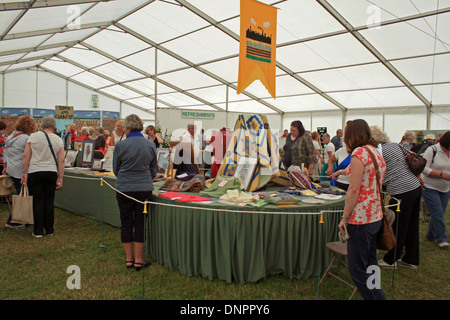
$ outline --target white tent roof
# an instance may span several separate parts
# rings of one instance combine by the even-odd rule
[[[238,73],[240,0],[31,0],[27,1],[3,0],[0,4],[0,74],[37,67],[143,110],[154,113],[155,107],[264,113],[279,113],[327,110],[388,109],[399,107],[416,107],[449,106],[450,96],[450,0],[266,0],[260,1],[278,7],[276,100],[272,98],[260,82],[256,81],[242,94],[236,95]]]

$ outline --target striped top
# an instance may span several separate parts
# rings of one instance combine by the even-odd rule
[[[391,196],[400,194],[411,191],[420,186],[419,180],[409,168],[406,159],[405,151],[403,151],[399,144],[390,142],[382,145],[382,155],[386,164],[386,171],[383,184],[386,188],[386,192]]]

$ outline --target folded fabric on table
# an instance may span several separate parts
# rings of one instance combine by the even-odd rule
[[[235,189],[231,189],[233,190],[227,190],[226,193],[219,198],[221,200],[225,200],[233,202],[242,203],[256,202],[259,200],[259,196],[250,194],[246,192],[237,190]]]
[[[211,201],[212,199],[199,196],[195,196],[176,192],[168,192],[164,193],[159,193],[159,195],[158,196],[163,198],[184,202],[200,202]]]
[[[227,190],[235,189],[237,190],[241,190],[241,185],[242,183],[240,179],[230,176],[221,175],[216,177],[214,181],[209,188],[201,191],[200,194],[202,196],[206,196],[218,198],[225,194]]]
[[[177,174],[175,177],[176,180],[181,181],[188,181],[192,180],[196,176],[200,174],[193,172],[183,172],[185,173]]]
[[[182,181],[174,179],[167,180],[164,184],[160,189],[161,190],[180,192],[184,192],[188,191],[197,193],[203,190],[204,188],[204,182],[205,184],[204,176],[200,174],[197,174],[191,179],[187,181]]]
[[[289,194],[276,194],[278,195],[273,195],[265,197],[264,200],[272,204],[279,205],[290,205],[298,203],[300,200],[294,196]]]
[[[318,193],[323,194],[341,195],[345,195],[346,193],[346,191],[339,188],[319,188],[317,189]]]

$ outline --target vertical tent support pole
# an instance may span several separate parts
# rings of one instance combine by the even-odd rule
[[[35,107],[33,108],[37,108],[38,106],[38,95],[39,79],[39,71],[40,70],[36,69],[36,88],[35,103]]]
[[[229,93],[229,87],[230,86],[226,85],[226,123],[225,127],[228,128],[228,115],[229,117],[228,109]]]
[[[346,123],[347,113],[346,115],[347,111],[346,110],[342,110],[342,127],[340,127],[344,130]]]
[[[5,107],[5,73],[2,73],[2,107]]]
[[[154,87],[155,85],[154,94],[155,100],[154,98],[155,104],[155,115],[154,113],[155,119],[155,128],[159,127],[158,126],[159,119],[158,118],[158,88],[157,90],[158,82],[158,70],[157,65],[158,67],[158,48],[155,48],[155,79],[154,77],[155,82]]]
[[[66,106],[70,105],[69,104],[69,81],[70,80],[66,79]]]

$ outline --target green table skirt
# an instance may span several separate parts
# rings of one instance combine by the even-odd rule
[[[149,217],[146,235],[146,252],[160,264],[172,269],[178,269],[183,275],[190,276],[199,275],[209,279],[219,279],[229,282],[255,282],[269,275],[282,274],[290,278],[305,278],[322,275],[331,260],[331,254],[325,247],[325,243],[338,240],[338,226],[342,212],[323,213],[323,224],[319,214],[292,214],[297,212],[310,213],[319,212],[323,210],[343,210],[344,200],[330,201],[321,205],[305,205],[281,208],[272,205],[262,208],[232,206],[219,203],[210,204],[186,203],[166,199],[157,196],[159,183],[154,194],[154,203],[148,206]],[[120,217],[114,190],[105,184],[101,186],[99,180],[93,181],[79,178],[99,179],[99,177],[88,176],[66,171],[63,189],[57,192],[55,205],[69,211],[100,220],[120,228]],[[115,177],[104,177],[105,181],[114,187]],[[182,208],[162,205],[162,204],[181,206]],[[205,211],[198,208],[214,209]]]
[[[341,213],[323,213],[323,224],[320,215],[302,214],[280,214],[233,212],[213,211],[202,211],[197,209],[179,208],[152,205],[149,222],[150,236],[147,243],[151,256],[161,264],[173,269],[179,269],[181,273],[189,276],[200,275],[209,279],[217,278],[229,282],[255,282],[270,274],[282,274],[290,278],[306,278],[323,273],[330,262],[331,255],[324,245],[330,241],[336,241],[338,237],[338,229]],[[342,206],[321,207],[321,210],[342,210]],[[173,204],[173,201],[156,197],[157,202]]]

